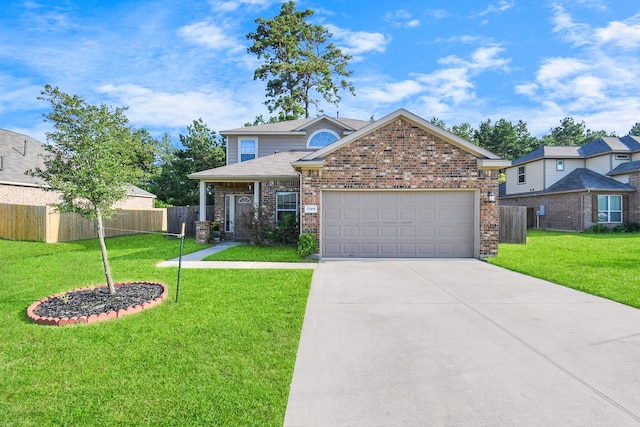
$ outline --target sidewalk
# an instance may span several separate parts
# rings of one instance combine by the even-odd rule
[[[182,256],[182,268],[207,268],[230,269],[315,269],[318,263],[307,263],[269,262],[239,261],[201,261],[210,255],[220,252],[234,246],[240,245],[245,243],[230,241],[225,241],[214,246],[192,253]],[[175,258],[170,260],[158,263],[157,267],[178,267],[179,262],[179,258]]]

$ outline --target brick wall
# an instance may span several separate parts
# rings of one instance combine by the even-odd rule
[[[592,203],[591,194],[584,193],[571,193],[513,198],[501,198],[499,204],[507,206],[524,206],[528,208],[528,221],[529,225],[535,227],[537,226],[535,213],[539,210],[541,205],[546,205],[546,215],[539,217],[539,227],[544,229],[557,230],[580,231],[592,225],[592,212],[591,214]]]
[[[499,214],[497,203],[488,201],[486,195],[489,190],[498,195],[497,171],[479,170],[476,156],[443,140],[408,121],[400,118],[327,155],[321,170],[303,170],[302,210],[308,204],[319,206],[317,211],[321,213],[321,189],[386,189],[391,190],[414,189],[472,189],[480,191],[480,233],[479,252],[480,257],[497,255]],[[303,232],[316,234],[319,240],[320,214],[303,214],[302,227]]]
[[[546,215],[539,217],[539,227],[543,229],[556,230],[581,231],[594,225],[598,222],[593,220],[593,200],[594,194],[602,194],[623,195],[623,204],[629,205],[624,208],[624,222],[640,222],[640,210],[638,206],[640,199],[638,192],[633,192],[626,197],[627,193],[613,192],[590,192],[589,191],[568,193],[521,197],[502,198],[499,204],[507,206],[524,206],[528,208],[529,223],[533,227],[537,226],[535,214],[539,209],[541,205],[546,205]],[[636,186],[640,184],[640,174],[633,174],[629,184]]]

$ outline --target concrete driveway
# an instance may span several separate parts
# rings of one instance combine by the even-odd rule
[[[629,307],[496,267],[477,260],[322,260],[314,274],[285,419],[285,426],[620,426],[640,424],[640,311]]]

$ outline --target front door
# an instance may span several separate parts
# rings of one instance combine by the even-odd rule
[[[254,209],[253,199],[253,195],[236,195],[235,200],[235,217],[234,221],[235,225],[234,236],[235,240],[250,240],[246,230],[243,226],[242,216],[251,215]]]

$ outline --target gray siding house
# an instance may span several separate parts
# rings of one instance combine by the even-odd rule
[[[500,186],[500,205],[526,206],[528,226],[549,229],[581,231],[596,224],[603,224],[610,227],[629,222],[640,222],[640,196],[637,191],[640,184],[640,137],[628,135],[620,138],[612,137],[599,138],[580,147],[541,147],[512,162],[512,166],[506,169],[506,182]]]

